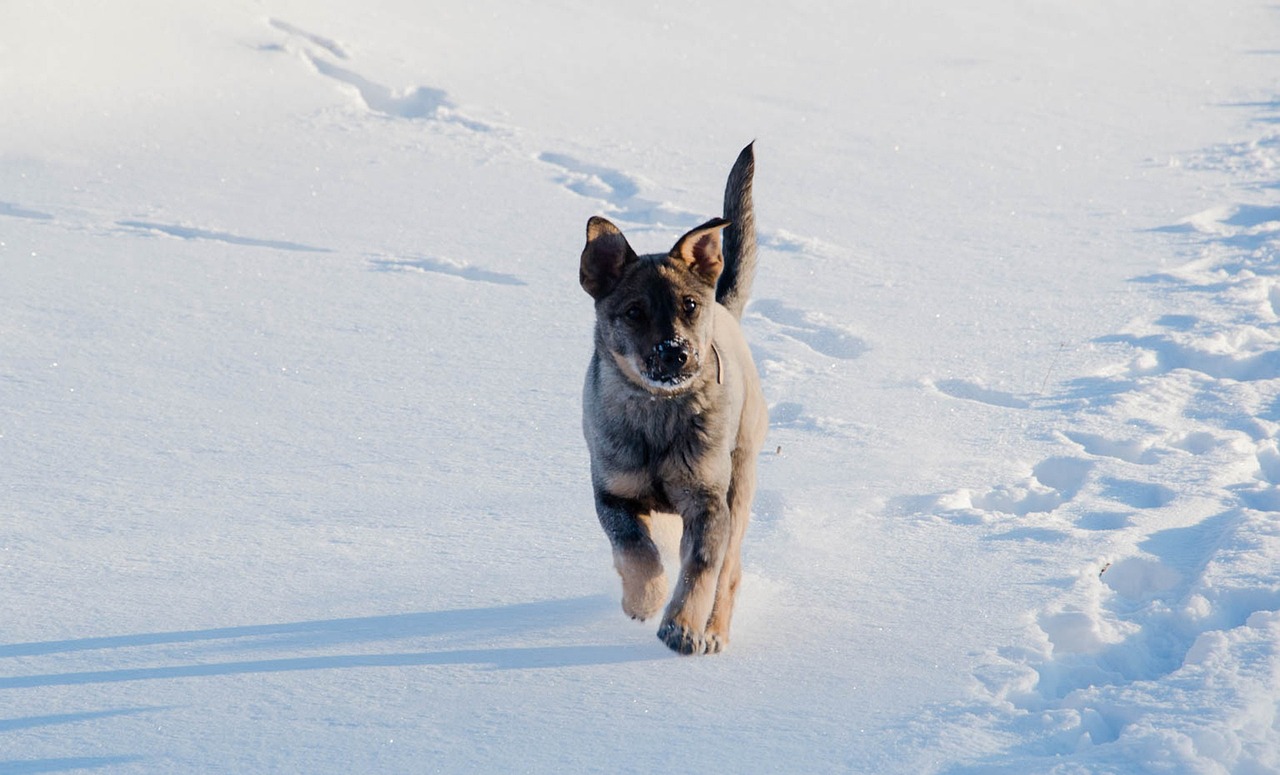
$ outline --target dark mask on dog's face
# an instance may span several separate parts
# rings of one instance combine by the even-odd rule
[[[710,357],[715,286],[723,265],[720,249],[720,230],[728,223],[721,218],[710,221],[684,234],[668,254],[637,256],[618,229],[606,220],[598,217],[589,221],[580,272],[581,285],[596,299],[598,335],[624,376],[650,392],[661,394],[677,393],[692,383]]]

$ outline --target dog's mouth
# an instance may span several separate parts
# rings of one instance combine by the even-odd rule
[[[668,391],[679,389],[691,381],[695,374],[682,372],[671,373],[646,369],[641,374],[651,386]]]
[[[634,353],[624,354],[614,350],[611,354],[620,371],[635,385],[655,395],[673,395],[685,392],[697,382],[703,368],[703,364],[696,347],[684,339],[671,339],[656,345],[645,355]]]

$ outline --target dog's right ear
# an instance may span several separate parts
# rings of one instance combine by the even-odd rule
[[[637,257],[620,230],[605,218],[594,216],[588,220],[586,235],[587,241],[581,256],[580,273],[580,284],[594,299],[599,300],[611,292],[619,280],[626,265]]]

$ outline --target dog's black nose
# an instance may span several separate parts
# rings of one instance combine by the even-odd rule
[[[658,358],[665,369],[672,371],[682,368],[688,362],[688,352],[686,343],[678,339],[662,341],[655,348]]]

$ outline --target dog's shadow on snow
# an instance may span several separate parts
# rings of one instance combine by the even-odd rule
[[[615,603],[603,595],[480,608],[140,634],[0,645],[0,657],[29,657],[90,651],[175,647],[189,663],[0,677],[0,689],[10,689],[164,679],[361,668],[467,665],[502,670],[578,667],[664,659],[670,655],[647,638],[633,644],[487,645],[505,640],[547,640],[559,628],[599,619],[614,611]],[[426,640],[434,648],[388,652],[376,645],[398,640]],[[296,655],[300,651],[322,651],[366,643],[368,650],[355,653]],[[257,659],[225,659],[226,655],[257,651],[291,654]],[[206,660],[190,662],[192,652],[204,653]],[[133,651],[126,660],[136,664],[139,652]]]

